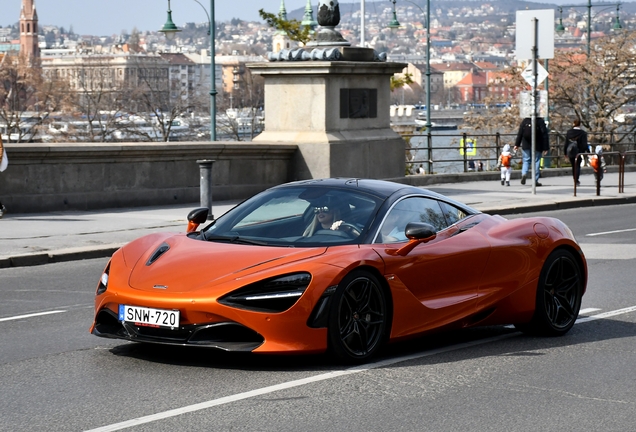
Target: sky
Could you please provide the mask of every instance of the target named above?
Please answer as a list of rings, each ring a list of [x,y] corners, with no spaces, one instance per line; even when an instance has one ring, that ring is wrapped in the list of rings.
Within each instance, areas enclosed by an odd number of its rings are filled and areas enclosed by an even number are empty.
[[[72,26],[74,33],[106,36],[123,33],[122,31],[130,32],[135,27],[140,31],[160,29],[166,21],[168,5],[168,0],[34,0],[40,25],[54,25],[68,29]],[[280,7],[280,0],[215,0],[215,21],[225,21],[235,18],[253,21],[261,20],[257,11],[262,8],[269,12],[277,13]],[[208,19],[203,7],[194,0],[171,0],[172,19],[180,28],[187,22],[207,22]],[[22,0],[0,0],[0,27],[18,23]],[[304,9],[307,0],[285,0],[285,5],[288,12],[300,8]],[[209,11],[211,0],[198,0]],[[312,4],[317,5],[317,0],[311,0]]]
[[[124,32],[129,33],[135,28],[140,31],[157,30],[166,22],[168,0],[35,0],[40,25],[54,25],[68,29],[72,26],[74,32],[78,34],[87,34],[99,36],[108,36]],[[278,12],[281,0],[198,0],[209,11],[211,1],[215,1],[215,20],[225,21],[235,18],[252,21],[261,20],[257,12],[261,8],[273,13]],[[172,17],[176,25],[180,27],[189,22],[202,23],[208,20],[203,7],[194,0],[171,0]],[[18,22],[22,0],[0,0],[0,26],[4,27]],[[304,9],[307,0],[285,0],[285,5],[288,12],[298,9]],[[340,8],[359,8],[360,0],[340,1]],[[572,4],[572,0],[551,0],[555,4]],[[319,0],[311,0],[311,5],[317,6]],[[378,3],[386,3],[387,7],[391,7],[390,0]],[[372,0],[366,0],[368,11]],[[585,0],[573,2],[585,4]]]

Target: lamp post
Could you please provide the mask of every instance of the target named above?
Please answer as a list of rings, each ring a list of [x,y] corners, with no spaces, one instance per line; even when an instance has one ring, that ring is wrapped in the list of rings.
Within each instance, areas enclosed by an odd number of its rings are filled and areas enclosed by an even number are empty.
[[[365,46],[365,0],[361,0],[361,21],[360,42],[360,46],[363,47]]]
[[[558,8],[560,16],[559,17],[559,23],[555,26],[555,31],[560,37],[565,31],[562,21],[562,15],[563,7],[574,8],[582,8],[584,7],[588,9],[587,18],[587,27],[586,31],[587,41],[587,55],[590,56],[591,50],[591,33],[592,7],[605,6],[609,6],[611,7],[616,6],[616,18],[612,28],[613,30],[617,31],[622,29],[619,18],[619,10],[622,3],[604,3],[594,4],[589,0],[587,5],[563,5]],[[609,8],[602,9],[599,13]]]
[[[214,4],[214,0],[210,0],[210,14],[198,0],[194,0],[205,10],[209,23],[208,34],[210,37],[210,68],[211,86],[209,94],[210,94],[210,137],[211,141],[216,141],[216,97],[217,93],[215,83],[216,79],[215,75],[215,37]],[[172,17],[170,7],[170,0],[168,0],[168,17],[166,22],[160,31],[165,34],[166,38],[170,40],[174,38],[176,33],[180,31],[172,21]]]
[[[430,68],[430,0],[427,0],[426,13],[424,11],[419,5],[409,0],[405,0],[418,8],[426,17],[425,26],[426,24],[426,73],[425,71],[426,79],[426,121],[425,126],[427,131],[430,132],[431,124],[431,118],[430,111],[431,107],[430,96],[430,91],[431,87],[430,82],[431,73]],[[387,27],[394,29],[399,27],[400,25],[397,19],[396,12],[396,7],[395,5],[397,0],[391,0],[393,4],[393,16],[392,20]]]

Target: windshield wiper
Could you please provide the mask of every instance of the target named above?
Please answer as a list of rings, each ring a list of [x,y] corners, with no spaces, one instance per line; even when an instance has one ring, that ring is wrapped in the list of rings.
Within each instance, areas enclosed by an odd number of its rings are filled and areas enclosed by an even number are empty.
[[[260,241],[245,239],[247,238],[242,238],[238,236],[232,236],[210,235],[206,235],[204,240],[213,241],[223,241],[231,243],[243,244],[258,245],[268,245],[268,243]]]

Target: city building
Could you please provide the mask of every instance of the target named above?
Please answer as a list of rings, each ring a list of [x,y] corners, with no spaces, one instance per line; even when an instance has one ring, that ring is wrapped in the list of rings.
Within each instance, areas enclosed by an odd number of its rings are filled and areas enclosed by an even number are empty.
[[[38,18],[34,2],[34,0],[22,0],[22,8],[21,8],[19,24],[20,28],[20,54],[31,59],[39,58],[40,54],[38,39]]]

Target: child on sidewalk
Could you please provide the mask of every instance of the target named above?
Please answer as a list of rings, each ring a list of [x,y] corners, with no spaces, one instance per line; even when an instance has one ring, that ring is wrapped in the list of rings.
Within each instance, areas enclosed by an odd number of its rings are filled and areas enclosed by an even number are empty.
[[[502,152],[499,157],[498,162],[498,166],[501,171],[501,185],[510,186],[511,168],[512,159],[512,155],[510,151],[510,145],[506,144],[504,147]]]
[[[595,148],[595,155],[589,157],[589,162],[594,171],[595,175],[599,180],[599,181],[603,179],[603,174],[606,170],[606,164],[604,158],[602,154],[603,149],[601,145],[597,145]]]

